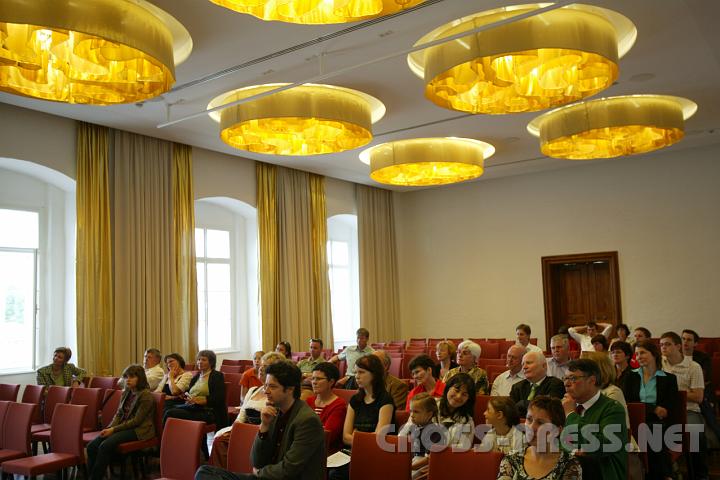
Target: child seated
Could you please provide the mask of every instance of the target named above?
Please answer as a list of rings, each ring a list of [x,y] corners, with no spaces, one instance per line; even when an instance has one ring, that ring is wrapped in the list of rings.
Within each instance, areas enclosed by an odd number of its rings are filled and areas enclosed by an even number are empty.
[[[482,439],[479,451],[497,451],[507,454],[525,450],[525,434],[518,426],[520,421],[520,417],[515,404],[510,397],[491,397],[484,413],[486,422],[491,428]]]
[[[426,392],[422,392],[412,397],[410,401],[410,416],[407,423],[402,426],[398,434],[400,436],[410,436],[412,440],[412,450],[413,454],[412,467],[412,480],[426,479],[428,471],[428,457],[433,444],[443,445],[443,436],[441,432],[441,427],[437,422],[438,409],[436,399]],[[433,430],[423,436],[423,432],[429,428]]]

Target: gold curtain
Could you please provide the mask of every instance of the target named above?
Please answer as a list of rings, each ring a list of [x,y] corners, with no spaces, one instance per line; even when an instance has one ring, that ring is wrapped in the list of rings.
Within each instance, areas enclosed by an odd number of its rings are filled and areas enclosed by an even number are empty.
[[[372,340],[378,342],[396,340],[399,333],[399,311],[397,262],[392,191],[361,185],[356,185],[356,200],[358,219],[358,237],[360,288],[360,308],[361,324],[369,329]]]
[[[77,220],[76,273],[76,291],[78,362],[91,375],[110,375],[113,371],[113,350],[112,333],[114,328],[111,227],[109,181],[108,128],[79,122],[77,126],[77,196],[76,200]]]
[[[324,183],[322,177],[295,170],[258,163],[257,169],[258,195],[258,225],[260,241],[260,281],[263,348],[270,349],[280,340],[287,340],[298,350],[304,349],[310,337],[321,337],[327,345],[332,345],[332,329],[326,255],[326,226],[324,192]]]

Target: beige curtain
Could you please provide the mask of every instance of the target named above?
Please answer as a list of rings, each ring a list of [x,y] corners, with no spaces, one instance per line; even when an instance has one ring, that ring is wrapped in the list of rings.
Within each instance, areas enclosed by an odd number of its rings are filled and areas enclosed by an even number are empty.
[[[298,350],[304,349],[311,337],[321,337],[327,345],[332,345],[332,336],[326,254],[326,223],[323,179],[313,174],[259,163],[257,167],[258,217],[260,244],[260,282],[263,347],[270,350],[280,340],[287,340]]]
[[[77,218],[76,275],[76,291],[78,362],[91,375],[108,375],[112,373],[113,344],[111,340],[114,326],[111,228],[109,182],[108,128],[78,122],[77,131],[77,196],[76,200]]]
[[[145,349],[155,347],[166,353],[177,352],[190,360],[197,352],[197,302],[195,290],[195,257],[192,225],[193,207],[190,157],[186,147],[179,147],[174,155],[171,143],[121,131],[114,131],[114,202],[115,286],[114,370],[118,372],[131,363],[141,360]]]
[[[360,291],[360,307],[361,325],[369,329],[372,341],[378,342],[395,340],[400,332],[399,323],[398,276],[392,192],[385,190],[362,185],[356,185],[356,200],[358,219],[358,236]]]

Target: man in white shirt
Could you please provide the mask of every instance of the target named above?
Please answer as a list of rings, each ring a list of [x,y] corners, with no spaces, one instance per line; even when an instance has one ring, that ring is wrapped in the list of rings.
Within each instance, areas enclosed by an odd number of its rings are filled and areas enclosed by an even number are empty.
[[[506,356],[506,365],[509,369],[503,372],[496,377],[492,385],[491,396],[509,396],[512,386],[525,378],[521,371],[522,363],[522,358],[526,352],[525,348],[518,345],[512,345],[508,350]]]
[[[704,431],[704,420],[699,405],[703,400],[705,387],[702,369],[698,363],[694,361],[691,356],[684,356],[682,349],[682,339],[674,332],[665,332],[660,339],[660,346],[663,357],[662,362],[662,370],[675,375],[677,379],[678,390],[687,392],[687,423],[701,426],[699,436],[699,450],[690,454],[692,470],[692,478],[699,479],[708,479],[707,458],[707,446]]]
[[[525,324],[519,324],[516,328],[516,345],[526,348],[527,352],[538,352],[543,353],[543,349],[531,343],[530,344],[531,329],[529,325]]]
[[[613,326],[608,323],[597,323],[593,321],[588,321],[586,326],[570,327],[568,330],[569,335],[580,344],[581,351],[595,351],[592,342],[592,338],[599,333],[600,333],[609,339],[610,335],[611,335]],[[599,332],[598,328],[602,328],[603,330]]]
[[[347,347],[340,353],[332,357],[329,361],[335,363],[345,359],[346,363],[346,375],[336,382],[336,386],[348,389],[356,389],[355,376],[356,370],[355,365],[357,360],[362,357],[373,353],[374,349],[368,345],[369,335],[369,331],[364,328],[359,328],[356,332],[356,337],[357,345],[352,345]]]
[[[570,360],[569,349],[569,341],[566,335],[559,334],[552,337],[550,344],[552,357],[547,359],[547,375],[563,380],[567,374],[568,370],[568,364]]]
[[[165,373],[161,365],[161,354],[159,350],[155,348],[150,348],[145,351],[144,356],[143,365],[147,379],[150,391],[155,391],[160,382],[163,378]]]

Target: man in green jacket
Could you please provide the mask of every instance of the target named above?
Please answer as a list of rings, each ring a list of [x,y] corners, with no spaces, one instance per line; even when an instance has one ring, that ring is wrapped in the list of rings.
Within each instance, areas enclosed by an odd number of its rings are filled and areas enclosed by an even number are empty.
[[[267,404],[261,411],[261,424],[250,454],[254,466],[252,474],[233,473],[218,467],[202,466],[196,473],[195,480],[241,480],[245,479],[292,480],[321,480],[325,478],[325,470],[326,458],[324,429],[319,417],[305,402],[300,400],[301,379],[302,375],[298,367],[289,361],[282,361],[267,367],[265,385]]]
[[[600,367],[591,359],[579,359],[568,363],[568,373],[564,379],[566,394],[562,401],[566,416],[566,423],[562,435],[563,447],[575,453],[581,464],[584,479],[620,480],[627,478],[627,452],[628,436],[625,410],[621,404],[600,393]]]

